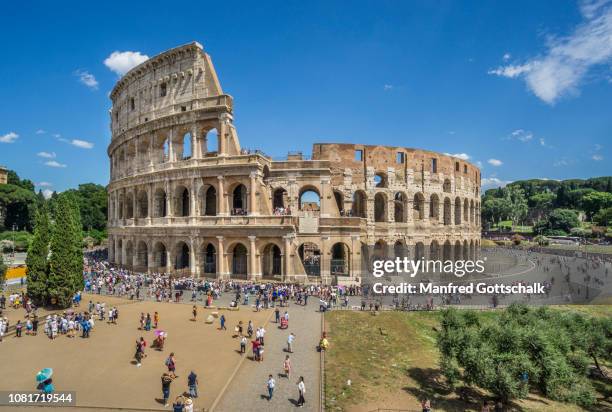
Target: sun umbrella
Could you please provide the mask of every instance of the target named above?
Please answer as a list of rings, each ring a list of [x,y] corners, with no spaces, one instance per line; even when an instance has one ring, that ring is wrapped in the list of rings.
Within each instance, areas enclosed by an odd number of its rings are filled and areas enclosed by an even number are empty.
[[[52,368],[45,368],[43,369],[37,373],[36,377],[36,381],[38,382],[42,382],[47,380],[52,376],[53,372]]]
[[[162,330],[158,330],[160,329],[154,331],[155,336],[164,336],[165,334],[166,333]]]

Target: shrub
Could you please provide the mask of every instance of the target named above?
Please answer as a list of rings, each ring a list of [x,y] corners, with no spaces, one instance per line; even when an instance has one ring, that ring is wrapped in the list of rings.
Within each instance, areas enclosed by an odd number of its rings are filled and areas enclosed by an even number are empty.
[[[534,242],[535,242],[540,246],[547,246],[550,244],[550,240],[546,237],[541,235],[534,237]]]
[[[520,245],[521,243],[524,239],[524,237],[518,234],[514,234],[511,239],[513,244],[516,245]]]

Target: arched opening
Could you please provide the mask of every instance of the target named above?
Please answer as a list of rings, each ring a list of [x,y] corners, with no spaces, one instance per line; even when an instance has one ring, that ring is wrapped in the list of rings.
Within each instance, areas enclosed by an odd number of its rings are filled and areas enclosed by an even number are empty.
[[[120,219],[124,219],[125,215],[124,210],[125,200],[123,194],[120,194],[119,196],[118,207],[118,218]]]
[[[474,224],[475,222],[475,209],[474,202],[472,199],[470,202],[470,224]]]
[[[386,188],[387,186],[387,178],[385,174],[381,172],[379,172],[375,174],[374,179],[374,186],[378,188]]]
[[[190,265],[190,253],[189,246],[184,242],[180,242],[176,245],[175,258],[175,263],[174,268],[177,270],[189,269]]]
[[[443,192],[448,193],[452,192],[451,191],[451,182],[449,179],[445,179],[443,183]]]
[[[138,267],[146,270],[148,266],[148,248],[146,242],[142,241],[141,240],[138,244],[137,249],[137,265]]]
[[[119,239],[117,243],[117,247],[115,259],[116,261],[119,265],[123,265],[123,243],[121,239]]]
[[[216,127],[206,132],[205,137],[202,141],[202,153],[206,153],[217,152],[218,148],[218,133]]]
[[[298,253],[304,268],[305,272],[308,276],[320,276],[321,252],[318,246],[313,243],[308,242],[301,245],[298,249]]]
[[[461,242],[457,240],[455,243],[453,252],[454,260],[461,260],[462,258],[462,247]]]
[[[153,257],[154,267],[157,268],[157,271],[165,271],[167,264],[167,250],[164,244],[160,242],[155,244],[153,251]]]
[[[217,196],[215,187],[211,186],[205,186],[200,189],[200,215],[205,216],[216,216],[217,200]]]
[[[421,242],[417,242],[415,245],[415,260],[419,260],[425,257],[425,247],[423,243]]]
[[[463,255],[463,260],[468,260],[470,259],[469,252],[469,245],[467,240],[464,240],[463,245],[463,252],[462,257]]]
[[[316,212],[320,212],[320,194],[316,189],[312,188],[304,188],[300,191],[299,200],[299,210],[303,211]]]
[[[127,194],[126,199],[126,219],[130,219],[134,218],[134,199],[133,192],[132,194],[131,192]]]
[[[469,259],[471,260],[475,260],[475,245],[473,240],[470,240],[469,247]]]
[[[247,252],[247,248],[243,244],[239,243],[234,246],[234,247],[231,253],[232,259],[232,275],[238,277],[242,278],[246,277],[247,273],[247,263],[248,259]]]
[[[403,258],[405,257],[409,257],[408,249],[406,245],[400,241],[399,240],[395,242],[394,247],[394,256],[397,257]]]
[[[429,217],[431,221],[438,222],[439,220],[439,199],[437,195],[433,193],[430,197],[430,204]]]
[[[375,196],[375,206],[375,222],[385,222],[387,219],[387,201],[386,196],[382,193],[377,193]]]
[[[215,275],[217,271],[216,266],[217,259],[215,246],[209,242],[203,250],[202,257],[201,261],[203,266],[202,271],[207,277],[215,277],[209,275]]]
[[[144,218],[148,217],[148,199],[147,192],[145,191],[139,191],[137,197],[137,217],[140,218]]]
[[[348,246],[343,243],[337,243],[332,246],[331,252],[330,271],[331,276],[349,276],[350,271],[349,262],[350,251]]]
[[[193,156],[192,149],[192,140],[191,133],[187,133],[183,136],[182,147],[182,159],[185,160],[189,159]]]
[[[394,203],[394,218],[395,222],[404,223],[406,222],[406,215],[405,211],[406,197],[403,193],[399,192],[395,194]]]
[[[353,196],[352,211],[352,215],[356,217],[365,218],[367,217],[366,211],[367,209],[367,205],[366,196],[365,192],[359,190],[354,192]]]
[[[462,215],[461,214],[461,200],[458,196],[455,200],[455,204],[454,217],[455,217],[454,222],[455,225],[460,225],[461,223],[461,219]]]
[[[333,192],[335,201],[339,212],[340,216],[344,216],[344,207],[343,194],[338,191],[334,190]]]
[[[273,193],[273,209],[275,214],[284,214],[286,210],[288,204],[287,200],[288,192],[283,188],[276,188]]]
[[[133,264],[134,250],[132,241],[128,240],[126,244],[125,257],[125,265],[132,268]]]
[[[281,276],[282,258],[281,251],[279,247],[275,244],[269,244],[263,249],[262,260],[262,276],[267,277]]]
[[[435,240],[434,240],[430,243],[430,247],[429,260],[435,261],[440,259],[440,248],[439,243]]]
[[[247,191],[246,187],[242,184],[238,184],[232,192],[232,215],[247,215]]]
[[[469,223],[469,203],[468,199],[465,199],[463,205],[463,220],[465,223]]]
[[[450,241],[446,240],[443,246],[443,260],[446,261],[452,260],[452,247]]]
[[[451,223],[451,202],[449,198],[445,198],[444,201],[444,211],[443,215],[444,225],[450,225]]]
[[[176,190],[176,202],[175,211],[174,215],[176,216],[185,217],[190,215],[190,197],[189,190],[183,186],[179,186]]]
[[[155,193],[154,198],[154,217],[163,217],[167,216],[167,203],[166,194],[164,190],[160,188],[158,188]]]
[[[169,162],[173,160],[171,159],[170,158],[170,144],[171,144],[169,139],[165,139],[165,140],[162,147],[162,162]]]
[[[414,195],[413,204],[414,221],[415,220],[423,220],[425,216],[425,202],[424,195],[419,192]]]

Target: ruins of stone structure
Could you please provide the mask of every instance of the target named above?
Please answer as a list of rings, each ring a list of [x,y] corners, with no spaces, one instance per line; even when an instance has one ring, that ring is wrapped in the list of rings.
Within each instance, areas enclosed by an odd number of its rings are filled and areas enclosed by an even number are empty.
[[[8,171],[5,167],[1,166],[0,167],[0,184],[7,184],[8,180]]]
[[[223,92],[210,57],[198,43],[191,43],[165,52],[135,67],[119,80],[110,94],[112,101],[111,118],[112,140],[108,148],[111,167],[109,194],[109,258],[111,262],[140,271],[175,272],[213,278],[266,279],[307,282],[342,283],[359,282],[362,274],[362,251],[366,245],[376,250],[391,250],[401,245],[412,246],[416,258],[474,258],[480,243],[480,170],[462,159],[424,150],[373,145],[314,143],[311,161],[297,152],[280,161],[273,160],[262,152],[242,150],[233,122],[232,97]]]

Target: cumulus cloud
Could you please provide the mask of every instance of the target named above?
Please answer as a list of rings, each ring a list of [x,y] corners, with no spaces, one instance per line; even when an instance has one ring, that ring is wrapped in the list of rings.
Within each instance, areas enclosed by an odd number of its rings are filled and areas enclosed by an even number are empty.
[[[96,80],[95,76],[87,71],[82,70],[78,70],[74,73],[78,78],[80,83],[81,83],[85,85],[89,88],[93,90],[97,90],[99,85],[97,80]]]
[[[48,152],[42,151],[37,153],[37,156],[44,158],[52,159],[56,157],[56,153],[54,152]]]
[[[594,154],[592,157],[592,160],[597,161],[601,161],[605,158],[603,156],[598,154]]]
[[[506,61],[507,61],[511,58],[511,54],[509,53],[505,53],[503,56],[503,60]]]
[[[493,166],[500,166],[504,163],[502,161],[494,158],[490,158],[492,159],[488,159],[487,163],[488,163]]]
[[[571,163],[568,159],[564,158],[561,159],[557,160],[553,163],[554,168],[555,167],[562,167],[569,166]]]
[[[20,136],[16,133],[14,132],[10,132],[3,135],[0,135],[0,143],[12,143]]]
[[[36,130],[35,134],[39,135],[47,133],[46,132],[46,131],[42,129],[37,129],[39,130]]]
[[[70,145],[71,144],[74,146],[85,149],[90,149],[94,147],[94,144],[91,142],[86,141],[78,139],[74,139],[70,141]]]
[[[533,133],[529,131],[527,131],[523,129],[517,129],[510,133],[509,138],[518,140],[522,142],[527,142],[533,139]]]
[[[512,183],[512,181],[508,181],[500,179],[496,177],[491,177],[487,178],[482,178],[481,181],[481,185],[482,189],[489,189],[493,188],[504,187],[508,184]]]
[[[453,154],[449,153],[444,153],[445,155],[455,157],[466,161],[470,159],[470,157],[468,154],[464,153],[457,153]]]
[[[383,86],[383,90],[386,91],[391,91],[394,87],[394,86],[390,84],[386,84]]]
[[[577,93],[581,84],[588,73],[593,73],[593,68],[604,65],[609,65],[612,61],[612,2],[608,0],[585,0],[580,3],[580,9],[583,20],[568,36],[550,36],[548,40],[545,53],[521,63],[502,66],[488,71],[489,74],[510,78],[520,78],[524,80],[528,88],[539,98],[549,104],[553,104],[565,95]]]
[[[53,191],[48,189],[46,189],[42,191],[42,193],[45,198],[46,199],[50,199],[53,193]]]
[[[53,185],[54,184],[47,182],[44,181],[37,183],[36,186],[43,187],[52,187]]]
[[[104,65],[108,67],[112,71],[116,73],[121,76],[128,72],[129,70],[138,65],[149,59],[148,55],[144,55],[139,52],[129,51],[119,52],[121,51],[114,51],[111,55],[104,60]]]
[[[65,168],[68,166],[65,164],[60,163],[55,160],[51,160],[44,163],[47,166],[55,168]]]

